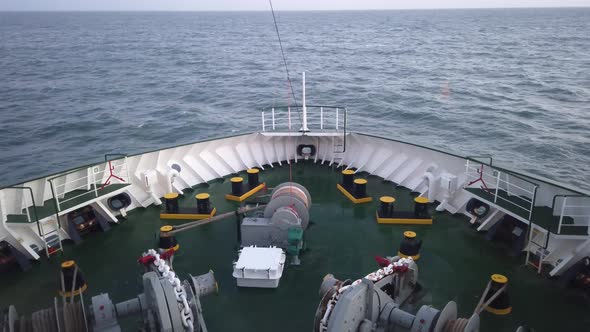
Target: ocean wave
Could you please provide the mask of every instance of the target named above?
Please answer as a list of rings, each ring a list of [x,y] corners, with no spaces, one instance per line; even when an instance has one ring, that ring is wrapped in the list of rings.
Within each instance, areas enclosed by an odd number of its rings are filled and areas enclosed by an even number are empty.
[[[307,71],[307,103],[347,105],[350,113],[349,129],[372,132],[468,154],[482,149],[498,155],[498,160],[512,166],[590,188],[588,177],[578,166],[589,164],[590,95],[587,54],[590,44],[588,30],[590,11],[545,11],[535,16],[525,11],[481,11],[473,18],[464,11],[427,12],[280,13],[281,34],[297,103],[301,93],[299,72]],[[111,13],[0,13],[1,48],[0,115],[0,151],[5,171],[0,174],[0,183],[12,183],[32,176],[68,168],[110,151],[114,145],[130,153],[216,135],[258,129],[260,107],[293,103],[287,83],[283,61],[268,16],[252,13],[130,13],[118,15]],[[35,151],[43,155],[44,163],[37,163]]]

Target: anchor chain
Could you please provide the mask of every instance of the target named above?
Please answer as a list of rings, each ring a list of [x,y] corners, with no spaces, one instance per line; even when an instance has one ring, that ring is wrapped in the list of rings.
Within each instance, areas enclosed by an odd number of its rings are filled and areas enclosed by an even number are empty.
[[[181,315],[182,323],[186,331],[193,332],[194,329],[192,313],[187,299],[187,295],[185,290],[181,283],[180,279],[176,276],[175,272],[171,270],[170,266],[166,262],[165,260],[160,258],[160,254],[154,249],[150,249],[142,256],[150,256],[154,257],[153,263],[162,277],[166,279],[173,287],[180,311]]]

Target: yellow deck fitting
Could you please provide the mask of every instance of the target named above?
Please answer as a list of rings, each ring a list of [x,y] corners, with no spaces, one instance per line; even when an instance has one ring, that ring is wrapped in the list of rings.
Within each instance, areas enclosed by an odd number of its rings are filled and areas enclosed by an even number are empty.
[[[214,216],[216,212],[216,208],[211,209],[210,213],[199,213],[199,211],[204,211],[199,209],[198,202],[204,200],[208,201],[210,197],[210,193],[200,193],[195,195],[195,197],[197,200],[197,208],[177,208],[177,212],[171,212],[165,211],[160,213],[160,219],[190,220],[198,220],[210,218]],[[169,193],[171,194],[166,194],[166,198],[174,196],[178,198],[178,193]],[[165,232],[164,226],[160,231]]]
[[[418,218],[380,218],[378,212],[376,212],[376,218],[378,223],[383,224],[404,224],[425,225],[429,225],[433,223],[433,219],[431,218],[426,219],[425,217],[424,219]]]
[[[429,199],[426,197],[419,196],[421,197],[417,197],[413,200],[417,203],[422,204],[429,203]]]
[[[169,225],[165,225],[160,228],[160,231],[165,233],[168,232],[172,231],[173,230],[173,226]]]
[[[205,219],[213,217],[216,213],[216,208],[213,208],[211,212],[212,213],[207,214],[187,213],[161,213],[160,215],[160,219],[164,219],[185,220],[198,220]]]
[[[433,218],[426,213],[422,214],[416,212],[418,207],[422,207],[427,208],[426,204],[430,201],[425,197],[416,197],[414,200],[416,205],[413,212],[405,211],[395,211],[388,217],[380,217],[378,209],[376,215],[376,219],[378,223],[383,224],[400,224],[423,225],[429,225],[433,223]],[[380,202],[387,204],[391,204],[395,202],[395,198],[388,196],[384,196],[380,198]],[[429,216],[428,219],[424,217]],[[420,211],[425,210],[421,209]]]
[[[247,173],[250,174],[254,174],[259,173],[259,169],[253,168],[251,168],[247,170]]]
[[[420,258],[420,254],[415,255],[411,256],[405,255],[398,251],[397,255],[402,258],[406,258],[410,257],[415,261],[416,261]]]
[[[506,276],[499,274],[494,274],[491,276],[491,280],[497,283],[501,284],[505,284],[508,282],[508,278]]]
[[[69,261],[64,261],[61,265],[62,268],[68,268],[72,267],[75,263],[75,261],[73,260],[67,260]]]
[[[358,199],[356,198],[351,194],[343,187],[339,184],[336,185],[337,189],[341,192],[351,201],[356,204],[371,202],[372,201],[372,197],[366,197]],[[358,179],[356,180],[360,180],[362,179]]]
[[[406,231],[403,233],[404,237],[409,238],[415,238],[417,234],[415,232],[411,231]]]
[[[177,193],[166,193],[164,196],[165,199],[174,199],[178,197],[180,195]]]
[[[389,203],[393,203],[397,200],[394,197],[390,196],[382,196],[381,198],[380,196],[380,201],[384,203],[391,204]]]
[[[493,314],[498,315],[506,315],[511,313],[512,309],[508,296],[505,288],[491,303],[484,308],[487,311]],[[491,280],[491,284],[490,293],[484,293],[486,301],[491,297],[493,293],[500,291],[501,287],[505,287],[508,282],[508,278],[501,274],[492,274],[490,278]]]
[[[66,286],[70,282],[74,283],[77,288],[72,291],[72,287],[66,288],[68,290],[59,290],[59,294],[63,296],[76,296],[82,293],[86,290],[88,286],[86,281],[81,271],[79,269],[74,280],[74,275],[70,274],[72,270],[72,268],[76,268],[76,264],[74,260],[69,260],[61,263],[62,275],[61,273],[62,279],[62,283],[65,278],[66,280]],[[82,283],[82,285],[78,285],[78,283]],[[67,279],[70,278],[70,280]]]
[[[59,293],[61,295],[66,297],[75,296],[76,296],[86,291],[88,287],[88,286],[86,283],[78,289],[73,291],[74,292],[68,291],[64,292],[60,290]]]
[[[237,196],[229,194],[225,195],[225,198],[232,201],[241,202],[247,199],[263,189],[266,186],[265,183],[262,183],[257,186],[249,191],[240,196]],[[242,182],[240,181],[232,181],[237,178],[231,178],[232,182]]]
[[[210,198],[210,194],[206,193],[200,193],[198,194],[194,197],[198,200],[206,199]]]
[[[511,313],[512,309],[512,307],[505,308],[503,309],[499,309],[491,308],[490,306],[486,306],[485,309],[486,311],[496,315],[506,315]]]

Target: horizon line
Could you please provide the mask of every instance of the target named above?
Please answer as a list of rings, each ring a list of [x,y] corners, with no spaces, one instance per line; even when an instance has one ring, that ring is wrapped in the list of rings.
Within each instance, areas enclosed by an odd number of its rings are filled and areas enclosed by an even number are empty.
[[[577,8],[586,9],[590,8],[590,4],[583,6],[541,6],[531,7],[525,6],[503,7],[439,7],[417,8],[378,8],[356,9],[345,8],[343,9],[283,9],[275,10],[275,12],[321,12],[354,11],[394,11],[447,10],[480,10],[503,9],[575,9]],[[16,9],[0,9],[0,13],[17,12],[35,12],[39,13],[46,12],[266,12],[269,10],[261,9],[240,9],[236,10],[228,9],[210,9],[206,10],[192,9],[187,10],[175,9],[38,9],[26,9],[22,10]]]

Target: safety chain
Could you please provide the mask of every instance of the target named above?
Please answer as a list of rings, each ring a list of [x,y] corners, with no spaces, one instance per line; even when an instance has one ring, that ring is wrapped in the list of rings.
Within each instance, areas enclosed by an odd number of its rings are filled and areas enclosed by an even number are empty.
[[[193,332],[194,330],[193,319],[191,310],[187,300],[187,296],[184,288],[182,285],[180,280],[167,264],[165,260],[160,258],[160,254],[154,249],[150,249],[142,256],[151,256],[155,258],[154,262],[153,262],[161,276],[168,280],[168,282],[172,285],[175,292],[176,298],[181,310],[180,311],[183,325],[186,331]]]

